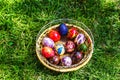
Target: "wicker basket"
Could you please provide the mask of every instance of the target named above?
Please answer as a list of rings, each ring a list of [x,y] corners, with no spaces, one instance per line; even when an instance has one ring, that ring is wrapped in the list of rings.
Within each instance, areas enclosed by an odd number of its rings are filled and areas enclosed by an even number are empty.
[[[74,22],[73,20],[70,20],[70,19],[60,19],[60,20],[56,20],[56,21],[52,22],[52,23],[54,23],[54,24],[51,24],[51,23],[47,24],[47,26],[49,25],[49,27],[47,27],[46,26],[42,28],[42,30],[39,33],[36,41],[36,54],[37,54],[37,56],[42,64],[48,68],[55,71],[58,71],[58,72],[69,72],[69,71],[74,71],[77,70],[85,65],[86,65],[91,58],[92,57],[92,53],[93,53],[93,44],[94,42],[93,42],[94,40],[93,40],[93,36],[92,35],[91,32],[88,33],[89,32],[82,28],[83,26],[81,27],[81,26],[77,26],[78,25],[70,24],[70,21],[72,22]],[[41,49],[42,49],[42,40],[44,37],[47,36],[48,33],[49,33],[49,31],[51,31],[52,29],[57,29],[59,25],[58,23],[61,23],[62,22],[63,23],[63,22],[66,23],[66,25],[68,28],[71,28],[71,27],[76,27],[80,33],[83,33],[85,35],[86,38],[89,38],[89,39],[91,43],[89,44],[89,47],[86,53],[85,53],[84,58],[79,62],[78,63],[70,66],[58,66],[58,65],[51,64],[44,56],[42,56],[42,54],[41,54]],[[58,22],[57,24],[53,22],[56,22],[57,21]],[[87,28],[87,30],[91,31]],[[84,25],[85,28],[85,25],[83,24],[82,25]],[[80,25],[81,23],[79,23]],[[69,20],[69,23],[68,23]],[[76,22],[76,21],[75,21]],[[77,23],[78,24],[78,23]],[[65,40],[65,39],[64,39]],[[61,57],[62,57],[62,56]]]

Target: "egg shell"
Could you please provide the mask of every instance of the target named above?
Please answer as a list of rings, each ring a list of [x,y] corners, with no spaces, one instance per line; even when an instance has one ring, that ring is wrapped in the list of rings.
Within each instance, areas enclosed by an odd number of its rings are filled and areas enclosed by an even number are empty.
[[[53,48],[54,46],[55,45],[53,40],[47,37],[45,37],[44,39],[43,37],[42,44],[42,45]]]
[[[76,37],[78,33],[77,29],[74,27],[70,29],[69,29],[67,37],[70,39],[72,39]]]
[[[54,57],[53,55],[53,57],[49,59],[49,62],[56,65],[59,64],[60,60],[60,57],[55,55]]]
[[[64,57],[61,59],[61,61],[62,65],[65,66],[71,66],[72,64],[72,59],[68,56]]]
[[[80,45],[79,44],[77,48],[79,51],[86,52],[87,50],[88,49],[86,44],[81,44]]]
[[[72,55],[72,60],[73,64],[75,64],[79,62],[83,59],[83,53],[81,52],[73,52]]]
[[[65,45],[65,48],[67,52],[71,52],[74,51],[75,47],[75,45],[73,41],[67,41]]]
[[[51,30],[48,35],[49,37],[50,38],[54,41],[56,42],[60,40],[61,38],[60,33],[59,32],[55,30]]]
[[[55,54],[53,50],[51,49],[53,48],[47,47],[43,47],[41,52],[44,57],[46,58],[50,58],[54,56]]]
[[[60,34],[63,36],[67,35],[68,31],[68,27],[63,23],[61,25],[60,23],[59,30]]]
[[[79,44],[83,44],[85,42],[85,38],[84,34],[80,33],[81,34],[78,34],[74,41],[77,45]]]
[[[63,45],[64,44],[58,43],[56,43],[55,48],[57,52],[59,55],[63,55],[65,53],[65,49]]]

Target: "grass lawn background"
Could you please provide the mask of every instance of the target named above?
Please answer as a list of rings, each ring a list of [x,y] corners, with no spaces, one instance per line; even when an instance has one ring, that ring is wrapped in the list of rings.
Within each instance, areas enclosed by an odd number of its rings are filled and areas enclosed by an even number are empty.
[[[118,0],[57,0],[5,0],[0,0],[0,80],[120,80],[120,1]],[[35,49],[36,39],[37,34],[41,28],[43,26],[49,22],[55,19],[59,19],[60,18],[68,18],[77,20],[82,22],[86,24],[91,30],[94,36],[95,44],[95,46],[93,56],[89,63],[85,66],[77,71],[65,73],[58,73],[50,70],[43,66],[39,61],[36,55]]]

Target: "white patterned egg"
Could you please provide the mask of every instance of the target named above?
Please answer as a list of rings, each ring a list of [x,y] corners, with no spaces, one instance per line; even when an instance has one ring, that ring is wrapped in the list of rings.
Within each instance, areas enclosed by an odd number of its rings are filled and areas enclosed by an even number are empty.
[[[57,52],[59,55],[63,55],[65,53],[65,49],[63,45],[64,44],[58,43],[55,45],[55,48]]]
[[[68,56],[64,57],[61,59],[61,61],[63,66],[71,66],[72,64],[72,59]]]
[[[44,39],[43,37],[42,44],[42,45],[52,48],[53,48],[55,44],[53,40],[47,37],[45,37]]]
[[[85,38],[84,34],[80,33],[79,33],[75,39],[74,42],[78,45],[79,44],[83,44],[85,42]]]

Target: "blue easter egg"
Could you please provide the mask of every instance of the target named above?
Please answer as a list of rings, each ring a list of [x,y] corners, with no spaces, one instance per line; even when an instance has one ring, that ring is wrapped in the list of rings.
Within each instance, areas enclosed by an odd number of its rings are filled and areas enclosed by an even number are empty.
[[[68,27],[63,23],[61,25],[60,23],[59,30],[59,31],[62,36],[67,35],[68,31]]]
[[[65,49],[63,45],[64,44],[58,43],[57,43],[55,47],[56,50],[59,55],[63,55],[65,53]]]

